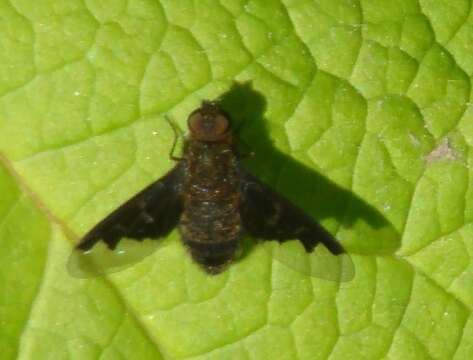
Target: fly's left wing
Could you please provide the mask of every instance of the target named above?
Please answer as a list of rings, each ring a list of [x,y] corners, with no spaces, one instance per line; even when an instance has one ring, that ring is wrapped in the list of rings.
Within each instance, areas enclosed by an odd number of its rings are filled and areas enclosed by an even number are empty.
[[[354,267],[352,261],[340,243],[326,230],[303,211],[255,177],[242,168],[240,216],[242,220],[243,227],[252,237],[268,240],[276,240],[283,243],[289,240],[298,239],[302,244],[305,252],[295,248],[289,250],[285,243],[276,250],[275,257],[288,266],[301,272],[325,279],[339,281],[350,281],[354,275]]]
[[[183,164],[178,164],[168,173],[160,179],[150,185],[119,207],[88,232],[74,250],[69,260],[68,267],[71,274],[77,277],[86,277],[108,272],[118,271],[130,264],[138,261],[151,253],[156,247],[156,239],[167,235],[177,225],[182,209],[181,191],[183,174]]]

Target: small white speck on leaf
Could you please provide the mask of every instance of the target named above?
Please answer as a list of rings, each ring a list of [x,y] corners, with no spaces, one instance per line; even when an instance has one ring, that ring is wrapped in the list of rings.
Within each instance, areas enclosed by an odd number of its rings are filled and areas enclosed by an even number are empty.
[[[408,134],[410,140],[413,146],[418,147],[421,143],[419,139],[418,140],[417,136],[411,133]]]
[[[385,203],[384,205],[383,203],[383,208],[385,211],[389,211],[391,208],[391,204]]]

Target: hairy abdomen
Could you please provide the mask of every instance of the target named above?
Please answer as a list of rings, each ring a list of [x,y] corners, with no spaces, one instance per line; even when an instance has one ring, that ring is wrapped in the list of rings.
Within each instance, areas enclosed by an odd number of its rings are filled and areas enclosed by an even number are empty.
[[[217,273],[223,270],[226,264],[233,260],[239,244],[241,229],[239,210],[239,182],[236,158],[229,144],[208,144],[197,142],[191,142],[187,150],[186,157],[187,173],[183,191],[184,196],[183,213],[180,222],[180,229],[184,243],[186,244],[193,258],[210,273]]]

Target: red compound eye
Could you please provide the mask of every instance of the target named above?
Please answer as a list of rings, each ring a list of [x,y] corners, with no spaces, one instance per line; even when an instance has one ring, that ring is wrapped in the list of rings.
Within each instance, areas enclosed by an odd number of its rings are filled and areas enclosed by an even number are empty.
[[[188,121],[188,126],[192,134],[196,139],[204,141],[216,141],[221,139],[226,133],[229,127],[229,122],[226,116],[220,113],[207,113],[199,109],[190,115]]]

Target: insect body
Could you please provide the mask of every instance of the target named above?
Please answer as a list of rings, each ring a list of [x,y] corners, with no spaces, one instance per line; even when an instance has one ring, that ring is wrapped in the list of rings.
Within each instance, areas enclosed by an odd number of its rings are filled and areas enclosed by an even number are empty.
[[[214,102],[204,102],[188,117],[189,136],[184,149],[184,156],[168,174],[150,185],[125,203],[96,225],[77,246],[77,251],[87,255],[98,244],[103,243],[113,251],[123,238],[140,241],[150,238],[156,239],[167,235],[174,227],[178,226],[184,243],[195,261],[207,272],[213,274],[221,272],[236,257],[242,236],[246,233],[258,239],[285,241],[298,238],[307,252],[312,252],[317,245],[321,244],[327,249],[328,259],[335,259],[344,253],[344,249],[333,236],[300,209],[245,170],[239,161],[228,115]],[[354,275],[350,272],[343,280],[348,280]]]
[[[227,117],[223,113],[214,103],[204,103],[202,107],[190,115],[188,123],[191,135],[185,150],[186,155],[182,163],[186,173],[183,179],[182,195],[183,211],[179,222],[179,226],[183,241],[187,245],[194,260],[211,273],[220,272],[228,262],[232,260],[237,250],[242,233],[242,228],[240,212],[241,193],[240,188],[240,170]]]

